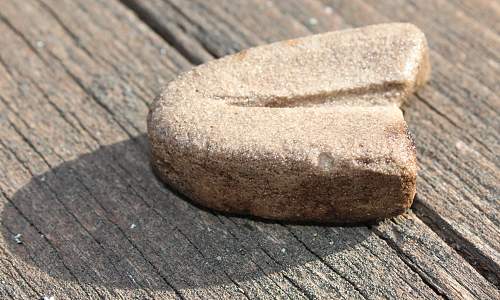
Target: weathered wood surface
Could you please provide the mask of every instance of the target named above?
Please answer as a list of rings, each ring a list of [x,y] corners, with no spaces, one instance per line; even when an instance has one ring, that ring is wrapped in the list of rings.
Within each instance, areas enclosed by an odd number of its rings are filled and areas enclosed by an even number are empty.
[[[2,298],[26,299],[54,295],[56,299],[117,298],[410,298],[497,299],[500,272],[498,207],[500,102],[498,98],[500,7],[493,1],[273,1],[142,1],[10,0],[0,2],[0,222],[0,294]],[[214,214],[196,207],[168,190],[155,179],[149,167],[147,141],[144,135],[147,106],[163,84],[191,66],[253,45],[324,31],[395,20],[407,20],[418,24],[427,34],[432,52],[433,78],[428,87],[412,98],[405,115],[416,138],[421,172],[414,212],[370,227],[326,227],[271,223]]]

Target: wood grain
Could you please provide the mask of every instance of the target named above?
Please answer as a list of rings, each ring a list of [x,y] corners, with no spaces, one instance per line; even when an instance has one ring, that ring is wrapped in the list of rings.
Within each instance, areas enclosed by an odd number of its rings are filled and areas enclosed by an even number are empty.
[[[0,32],[4,41],[0,50],[0,260],[0,294],[2,298],[25,299],[54,295],[56,299],[119,298],[442,298],[499,298],[498,290],[491,282],[498,283],[498,208],[496,204],[498,176],[498,101],[493,77],[498,70],[476,65],[475,61],[461,60],[456,73],[454,63],[444,59],[449,53],[436,50],[437,76],[407,110],[407,117],[418,140],[422,171],[417,212],[371,227],[328,227],[270,223],[214,214],[196,207],[158,182],[150,170],[147,140],[144,135],[147,106],[165,83],[192,65],[257,44],[321,31],[356,26],[368,21],[349,14],[349,5],[337,6],[331,15],[320,2],[214,1],[124,1],[127,6],[115,1],[5,1],[0,4]],[[478,41],[473,33],[456,32],[463,40],[459,51],[496,59],[494,40],[495,33],[491,29],[478,46],[469,46],[466,37]],[[365,18],[385,18],[363,3],[353,2],[353,8],[366,9]],[[461,255],[481,266],[471,266]],[[22,233],[19,245],[13,237]]]
[[[192,15],[195,11],[199,16],[195,20],[198,27],[204,27],[215,36],[225,35],[227,30],[236,26],[235,19],[227,16],[244,11],[246,17],[238,15],[246,29],[237,28],[237,32],[250,36],[240,39],[257,40],[257,44],[316,32],[389,21],[410,21],[420,26],[427,33],[432,50],[433,76],[430,86],[419,93],[407,109],[407,118],[416,135],[421,167],[420,193],[415,206],[417,213],[425,212],[433,217],[423,217],[440,235],[456,248],[488,278],[498,286],[498,250],[499,246],[497,193],[499,177],[498,166],[498,130],[500,126],[498,116],[499,101],[495,92],[498,88],[496,82],[498,70],[478,61],[486,56],[491,61],[497,61],[498,45],[498,36],[479,22],[444,1],[426,5],[421,2],[410,3],[402,1],[381,2],[339,1],[322,3],[311,1],[264,2],[256,9],[254,2],[243,9],[228,0],[219,5],[209,5],[200,1],[190,5],[174,0],[154,10],[143,7],[142,16],[147,23],[149,19],[160,20],[161,11],[177,9],[183,15]],[[286,16],[294,16],[285,27],[289,32],[282,33],[265,30],[270,24],[283,22],[286,17],[276,17],[280,12]],[[250,31],[261,23],[258,36]],[[206,43],[198,32],[197,37],[201,44]],[[261,31],[266,36],[259,42]],[[241,44],[240,49],[254,44]],[[436,16],[432,11],[439,11],[442,15]],[[218,27],[209,27],[217,21]],[[269,14],[269,20],[262,19]],[[476,104],[471,108],[471,100]]]

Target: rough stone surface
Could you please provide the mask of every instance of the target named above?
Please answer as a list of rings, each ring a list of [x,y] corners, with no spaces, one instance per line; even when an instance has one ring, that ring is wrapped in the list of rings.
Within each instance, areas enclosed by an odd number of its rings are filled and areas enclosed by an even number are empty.
[[[171,82],[153,104],[148,119],[148,132],[152,147],[152,165],[161,179],[197,203],[220,211],[283,220],[338,223],[371,221],[401,214],[411,205],[416,189],[417,166],[415,149],[399,107],[413,91],[427,81],[430,71],[425,35],[414,25],[395,23],[369,26],[364,28],[326,33],[249,49],[197,67]]]

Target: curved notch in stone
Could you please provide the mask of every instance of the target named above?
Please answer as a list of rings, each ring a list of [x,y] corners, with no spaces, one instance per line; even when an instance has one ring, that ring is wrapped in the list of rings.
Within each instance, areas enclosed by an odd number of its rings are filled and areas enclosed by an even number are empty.
[[[410,206],[415,195],[417,170],[415,149],[399,106],[420,86],[427,80],[430,71],[427,44],[423,33],[413,25],[394,23],[321,34],[249,49],[197,67],[171,82],[153,104],[148,119],[148,132],[152,147],[152,165],[161,179],[199,204],[221,211],[273,219],[338,223],[373,221],[402,213]]]

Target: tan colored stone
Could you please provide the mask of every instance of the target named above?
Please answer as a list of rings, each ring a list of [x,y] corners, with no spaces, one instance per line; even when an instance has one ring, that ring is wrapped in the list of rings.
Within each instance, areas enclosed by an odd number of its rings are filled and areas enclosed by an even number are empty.
[[[197,67],[171,82],[153,104],[148,120],[148,130],[152,148],[152,165],[161,179],[197,203],[221,211],[273,219],[338,223],[370,221],[397,215],[409,208],[415,195],[417,170],[415,149],[399,107],[415,89],[427,80],[430,71],[426,39],[420,30],[411,24],[393,23],[328,33],[252,48]]]

